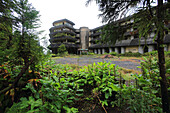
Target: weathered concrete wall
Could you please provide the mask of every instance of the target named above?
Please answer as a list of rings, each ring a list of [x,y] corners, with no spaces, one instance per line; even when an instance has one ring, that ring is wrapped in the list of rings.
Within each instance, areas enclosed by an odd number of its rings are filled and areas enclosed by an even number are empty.
[[[99,48],[98,50],[98,54],[101,54],[101,50]]]
[[[138,52],[142,54],[144,53],[143,47],[141,46],[138,47]]]
[[[121,47],[121,54],[124,54],[125,52],[125,47]]]
[[[118,53],[119,53],[118,48],[115,48],[115,52]]]
[[[149,45],[148,48],[148,52],[150,52],[154,50],[154,45]]]
[[[94,49],[94,53],[97,54],[97,49]]]
[[[113,52],[112,51],[112,48],[109,48],[109,53]]]
[[[89,45],[89,28],[87,27],[81,27],[80,29],[80,33],[81,45],[81,49],[88,49]]]
[[[103,47],[102,49],[102,54],[106,53],[105,52],[105,49]]]
[[[138,46],[134,46],[132,47],[126,47],[125,52],[130,52],[134,53],[138,52]]]

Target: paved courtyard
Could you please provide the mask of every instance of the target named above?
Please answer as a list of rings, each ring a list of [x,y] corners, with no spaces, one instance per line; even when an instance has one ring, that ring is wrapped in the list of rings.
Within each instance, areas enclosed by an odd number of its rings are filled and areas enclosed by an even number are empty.
[[[133,60],[137,62],[134,62],[126,60],[124,61],[118,60],[118,58],[96,58],[84,56],[83,57],[77,58],[70,58],[66,57],[60,58],[55,59],[56,63],[59,64],[76,64],[80,66],[82,66],[94,63],[95,61],[95,63],[100,62],[105,62],[103,61],[110,62],[112,63],[110,64],[115,64],[120,66],[118,67],[128,68],[126,69],[131,69],[140,70],[140,69],[136,67],[139,66],[140,66],[140,60],[134,59]]]

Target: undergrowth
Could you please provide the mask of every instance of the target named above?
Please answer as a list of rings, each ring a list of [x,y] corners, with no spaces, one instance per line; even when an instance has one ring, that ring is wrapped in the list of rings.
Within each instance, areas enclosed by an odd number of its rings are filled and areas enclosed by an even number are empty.
[[[158,112],[162,112],[161,103],[159,78],[159,71],[157,62],[156,58],[149,59],[143,58],[146,60],[141,62],[140,68],[142,69],[142,73],[139,73],[133,70],[124,69],[109,63],[105,62],[94,63],[88,66],[80,67],[59,64],[54,66],[55,62],[52,60],[47,61],[49,62],[44,62],[36,76],[41,76],[37,79],[29,79],[25,88],[22,88],[23,91],[30,91],[29,96],[22,96],[18,102],[13,103],[12,107],[6,109],[6,113],[21,113],[25,112],[32,113],[34,112],[39,113],[59,113],[63,112],[70,113],[75,113],[85,111],[86,113],[86,108],[82,108],[83,104],[92,103],[101,106],[106,113],[108,107],[117,107],[121,109],[127,110],[133,113],[140,112],[142,113],[147,112],[155,113]],[[5,69],[11,74],[16,74],[12,71],[6,65],[4,65]],[[127,78],[123,75],[128,75]],[[9,96],[13,94],[11,92]],[[126,82],[130,80],[130,82]]]

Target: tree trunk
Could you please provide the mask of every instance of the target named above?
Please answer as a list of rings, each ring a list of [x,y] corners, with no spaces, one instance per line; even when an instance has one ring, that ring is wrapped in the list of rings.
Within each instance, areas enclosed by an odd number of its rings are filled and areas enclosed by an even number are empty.
[[[165,68],[165,62],[164,49],[165,48],[161,47],[163,43],[163,41],[161,40],[159,40],[160,35],[158,35],[158,42],[157,40],[158,44],[158,60],[159,58],[158,62],[159,66],[159,69],[160,73],[159,71],[161,78],[160,83],[161,87],[161,91],[162,101],[163,112],[169,113],[167,112],[169,112],[169,108],[168,93],[167,86],[167,82],[165,74],[166,73]]]
[[[159,73],[161,77],[160,83],[161,87],[162,104],[163,112],[169,113],[169,104],[168,97],[167,82],[165,74],[166,74],[165,65],[165,60],[164,49],[163,45],[164,33],[163,33],[164,31],[162,27],[158,34],[157,43],[158,53],[158,57],[159,71],[160,71]],[[164,13],[163,4],[163,0],[158,0],[158,4],[157,11],[158,23],[156,24],[160,24],[156,26],[158,26],[162,24],[162,25],[164,24],[163,21],[163,15],[164,17],[163,13],[164,15],[163,11]]]

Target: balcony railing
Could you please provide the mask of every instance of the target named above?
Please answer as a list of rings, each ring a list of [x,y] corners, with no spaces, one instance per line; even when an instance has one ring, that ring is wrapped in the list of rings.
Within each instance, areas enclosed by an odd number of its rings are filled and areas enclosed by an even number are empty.
[[[54,32],[55,29],[67,28],[73,30],[75,33],[76,30],[71,26],[65,24],[63,25],[55,26],[50,28],[50,31],[51,33]]]
[[[50,32],[50,37],[53,38],[56,34],[63,33],[67,33],[71,35],[76,35],[76,33],[68,30],[64,30],[62,31],[58,31],[51,33]]]
[[[77,41],[77,39],[69,36],[64,36],[60,37],[54,37],[49,39],[50,42],[61,41],[67,40],[73,42]]]
[[[63,44],[68,48],[79,48],[81,46],[78,44],[73,44],[65,43],[62,43],[58,44],[50,44],[50,48],[57,48],[62,44]]]
[[[90,35],[90,37],[97,36],[102,34],[102,32],[96,32],[98,33],[94,33]]]

